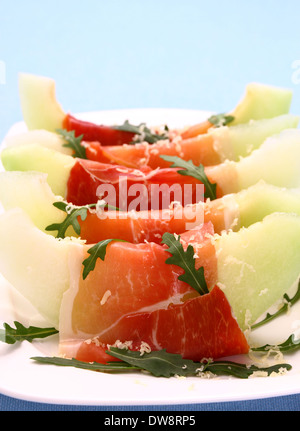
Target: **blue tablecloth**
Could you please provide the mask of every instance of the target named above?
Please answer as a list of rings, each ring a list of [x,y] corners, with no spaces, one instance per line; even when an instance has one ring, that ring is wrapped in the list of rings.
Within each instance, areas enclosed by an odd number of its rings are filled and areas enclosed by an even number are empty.
[[[0,395],[0,411],[98,411],[107,412],[111,411],[118,412],[149,412],[153,411],[158,412],[199,412],[204,411],[208,412],[215,411],[221,412],[232,411],[299,411],[300,403],[300,395],[296,395],[247,401],[223,403],[199,404],[187,405],[143,406],[131,406],[127,407],[121,406],[110,407],[92,406],[83,406],[63,405],[47,404],[24,401],[2,395]]]
[[[294,92],[292,111],[299,114],[300,90],[300,29],[299,25],[300,3],[296,0],[277,1],[273,0],[243,2],[236,0],[207,2],[202,0],[153,0],[149,2],[138,0],[116,0],[109,2],[102,0],[90,0],[83,2],[76,0],[45,0],[41,2],[34,0],[16,1],[1,4],[0,24],[0,140],[12,124],[22,119],[18,98],[17,77],[21,71],[53,77],[57,83],[57,93],[59,100],[66,111],[79,112],[107,109],[160,107],[169,108],[185,108],[224,112],[233,108],[241,96],[247,83],[253,81],[292,88]],[[299,410],[300,395],[245,402],[177,407],[186,410]],[[22,401],[0,396],[0,410],[74,410],[82,407],[52,406]]]

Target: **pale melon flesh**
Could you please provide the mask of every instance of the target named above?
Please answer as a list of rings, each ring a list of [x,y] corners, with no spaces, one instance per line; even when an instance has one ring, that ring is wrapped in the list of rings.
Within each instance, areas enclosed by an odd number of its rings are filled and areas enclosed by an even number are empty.
[[[50,132],[46,130],[40,129],[35,130],[30,130],[25,132],[12,135],[5,138],[4,143],[4,147],[15,147],[25,145],[38,145],[72,156],[73,152],[71,148],[65,146],[65,141],[58,133]]]
[[[46,173],[48,183],[55,195],[65,197],[67,188],[67,184],[71,170],[75,163],[75,159],[71,156],[59,152],[36,144],[25,145],[14,147],[10,147],[3,150],[1,154],[1,161],[6,171],[34,171]]]
[[[61,106],[56,99],[55,80],[46,77],[23,73],[19,75],[19,92],[22,112],[24,120],[29,130],[40,129],[44,129],[53,132],[63,128],[63,121],[66,115]]]
[[[296,129],[289,129],[282,132],[278,135],[268,138],[259,149],[254,150],[251,155],[244,158],[237,162],[231,161],[227,161],[215,166],[206,168],[206,172],[211,181],[218,184],[224,195],[241,191],[257,183],[262,180],[268,183],[279,187],[296,188],[300,187],[300,130]]]
[[[293,214],[274,213],[268,216],[261,222],[256,223],[247,228],[243,228],[237,232],[231,232],[223,235],[216,240],[216,250],[218,258],[218,280],[232,307],[240,327],[244,329],[253,323],[295,284],[299,278],[300,272],[300,217]]]
[[[300,188],[288,189],[275,186],[261,181],[256,185],[250,187],[238,193],[233,195],[234,199],[238,206],[238,214],[239,222],[236,228],[243,227],[249,227],[250,225],[262,220],[268,215],[276,212],[289,213],[300,215]]]
[[[56,208],[53,204],[58,201],[62,200],[61,196],[55,196],[50,187],[47,181],[47,175],[43,173],[28,171],[29,172],[10,171],[5,172],[0,172],[0,201],[5,211],[15,208],[21,208],[30,218],[37,228],[45,232],[57,236],[57,231],[47,231],[46,227],[54,223],[62,223],[66,216],[64,212]],[[69,227],[65,236],[77,236],[72,227]]]
[[[53,236],[44,233],[35,226],[28,216],[21,209],[17,208],[1,214],[0,219],[0,272],[14,288],[22,294],[39,312],[44,317],[58,329],[59,319],[59,311],[63,293],[69,288],[70,281],[69,262],[71,251],[75,249],[80,251],[82,246],[77,239],[56,240]]]
[[[294,115],[289,114],[269,119],[258,120],[254,120],[246,124],[242,124],[230,127],[213,128],[210,133],[213,135],[215,144],[214,143],[214,148],[220,156],[221,163],[226,160],[239,161],[241,157],[249,156],[252,152],[260,147],[268,137],[278,134],[284,130],[297,128],[299,123],[299,117]]]
[[[231,125],[241,124],[249,122],[251,120],[257,120],[271,118],[289,113],[293,95],[292,90],[258,83],[251,83],[246,86],[246,92],[242,99],[230,114],[235,118]]]

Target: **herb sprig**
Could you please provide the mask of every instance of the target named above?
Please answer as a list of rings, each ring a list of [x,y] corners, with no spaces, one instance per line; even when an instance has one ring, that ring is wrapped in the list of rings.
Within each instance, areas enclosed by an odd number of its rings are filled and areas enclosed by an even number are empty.
[[[83,222],[86,218],[89,210],[96,207],[96,204],[91,204],[84,206],[78,207],[74,206],[62,201],[57,202],[53,202],[53,206],[60,210],[65,212],[67,215],[63,222],[59,223],[55,223],[50,225],[45,228],[46,231],[57,231],[57,235],[56,238],[61,238],[61,239],[65,238],[66,232],[69,227],[72,226],[76,234],[80,235],[81,230],[80,225],[78,221],[79,216]]]
[[[296,293],[293,298],[290,298],[286,293],[283,297],[284,303],[280,309],[276,312],[273,314],[267,313],[266,317],[261,321],[254,324],[251,327],[252,330],[256,329],[267,323],[268,323],[281,315],[286,312],[287,312],[290,307],[300,300],[300,280],[298,284],[298,289]]]
[[[14,324],[15,328],[6,323],[2,324],[4,329],[0,329],[0,341],[4,342],[7,344],[14,344],[18,342],[26,341],[31,342],[35,339],[40,339],[49,337],[49,336],[57,334],[59,332],[54,328],[41,328],[33,326],[26,327],[15,320]]]
[[[73,150],[73,157],[76,158],[87,159],[86,151],[85,147],[81,144],[84,135],[81,135],[77,137],[75,135],[75,131],[68,131],[64,129],[57,129],[56,132],[63,138],[65,142],[62,146],[69,148]]]
[[[194,177],[202,183],[204,184],[205,190],[204,197],[214,201],[217,197],[216,192],[217,185],[210,182],[205,172],[205,167],[201,164],[198,166],[195,165],[192,160],[188,161],[183,160],[179,157],[175,156],[159,155],[164,160],[173,163],[171,166],[173,168],[174,167],[184,168],[184,170],[179,170],[178,173],[182,175]]]
[[[217,376],[232,376],[243,379],[246,379],[257,371],[264,371],[269,375],[274,372],[278,372],[282,369],[291,370],[290,364],[278,364],[274,366],[266,368],[260,368],[256,366],[236,363],[229,361],[219,361],[202,363],[184,359],[178,354],[167,353],[166,350],[154,351],[142,355],[137,351],[133,351],[111,347],[107,353],[114,357],[118,358],[121,362],[110,362],[106,364],[102,364],[95,362],[90,363],[79,361],[75,359],[70,359],[51,357],[32,357],[31,359],[41,363],[63,366],[70,366],[87,370],[107,372],[142,371],[146,371],[157,377],[162,377],[169,378],[175,376],[180,376],[184,377],[193,376],[197,376],[209,372]]]
[[[83,271],[83,279],[86,279],[90,272],[94,270],[96,265],[96,262],[98,258],[104,261],[106,253],[107,246],[112,242],[114,241],[121,242],[126,242],[126,241],[118,239],[107,239],[99,242],[88,250],[88,253],[91,255],[83,261],[84,270]]]
[[[291,370],[293,366],[284,363],[265,368],[228,361],[211,361],[195,362],[191,360],[183,359],[180,354],[168,353],[165,349],[158,351],[146,352],[142,354],[138,351],[134,351],[111,347],[106,353],[120,360],[118,362],[112,361],[105,364],[94,362],[85,362],[74,359],[70,359],[58,357],[43,357],[35,356],[30,358],[36,362],[51,365],[80,368],[93,371],[110,372],[115,372],[146,371],[157,377],[163,377],[168,378],[174,376],[197,376],[209,372],[217,376],[232,376],[237,378],[246,379],[257,371],[266,372],[269,376],[273,373],[279,373],[283,369],[287,371]],[[26,327],[20,323],[15,321],[15,329],[6,323],[3,324],[4,329],[0,331],[0,341],[10,345],[20,342],[26,341],[31,342],[36,339],[43,339],[59,333],[55,328],[41,328],[32,326]],[[294,351],[300,348],[300,340],[295,340],[293,334],[288,340],[277,347],[284,352],[289,352]],[[275,347],[267,345],[251,350],[259,352],[265,352]]]
[[[143,142],[147,142],[153,144],[160,140],[164,140],[168,139],[168,134],[169,130],[167,126],[164,127],[164,131],[161,133],[154,133],[147,127],[145,123],[141,123],[140,125],[134,125],[130,124],[128,120],[126,120],[123,125],[115,126],[111,127],[116,130],[128,132],[133,133],[135,137],[131,144],[135,144]]]
[[[78,217],[80,217],[82,221],[85,221],[90,210],[99,207],[111,209],[118,211],[120,210],[115,207],[109,205],[105,202],[96,204],[90,204],[82,206],[77,206],[61,201],[53,203],[53,206],[67,214],[66,218],[60,223],[55,223],[50,225],[45,228],[46,231],[57,231],[57,235],[56,238],[65,238],[66,232],[69,227],[72,226],[76,234],[80,236],[81,230],[80,225],[78,221]]]
[[[290,353],[300,349],[300,339],[296,339],[295,335],[293,333],[287,340],[282,343],[278,345],[273,345],[267,344],[263,346],[255,348],[250,349],[254,352],[269,352],[270,350],[279,351],[283,353]]]
[[[185,251],[180,241],[180,235],[176,240],[175,236],[169,233],[165,233],[162,238],[162,243],[169,247],[167,250],[172,256],[167,259],[166,262],[168,264],[176,265],[184,270],[184,274],[180,275],[178,279],[187,283],[193,288],[201,295],[203,295],[209,292],[204,275],[204,268],[200,267],[197,271],[195,267],[194,248],[190,243]]]
[[[234,121],[235,117],[225,114],[221,113],[223,114],[212,115],[208,120],[214,127],[221,127],[226,126],[232,122]]]

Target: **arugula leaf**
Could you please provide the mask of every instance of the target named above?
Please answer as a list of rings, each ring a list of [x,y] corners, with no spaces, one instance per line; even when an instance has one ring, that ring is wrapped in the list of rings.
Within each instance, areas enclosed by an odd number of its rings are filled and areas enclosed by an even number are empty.
[[[263,346],[255,348],[251,348],[252,351],[257,352],[267,352],[274,349],[276,351],[280,350],[278,351],[285,353],[289,352],[293,352],[299,349],[300,349],[300,339],[296,339],[295,335],[293,333],[286,341],[276,346],[267,344]]]
[[[198,367],[199,369],[199,362],[195,367],[195,363],[191,360],[184,360],[180,355],[167,353],[166,350],[154,351],[142,354],[138,351],[131,351],[127,349],[119,349],[111,346],[110,349],[107,353],[112,356],[124,361],[125,362],[140,369],[149,371],[152,374],[157,377],[170,377],[175,375],[186,376],[195,374]]]
[[[283,369],[290,371],[293,367],[289,364],[278,364],[268,367],[260,367],[253,365],[249,365],[236,363],[228,361],[219,361],[210,363],[206,366],[205,371],[209,371],[214,374],[220,376],[233,376],[239,378],[246,379],[250,377],[253,373],[258,372],[266,372],[269,377],[273,373],[279,373]]]
[[[202,267],[196,270],[195,266],[194,249],[192,245],[188,245],[187,250],[185,251],[180,241],[180,235],[177,240],[175,236],[169,233],[165,233],[162,238],[162,244],[169,246],[169,249],[167,250],[172,256],[167,259],[165,263],[176,265],[185,270],[184,274],[180,275],[178,279],[187,283],[193,288],[201,295],[203,295],[209,292],[205,279],[204,274],[204,268]]]
[[[118,372],[122,372],[130,370],[135,370],[136,368],[124,362],[110,362],[106,364],[99,363],[95,362],[87,362],[81,361],[74,359],[70,359],[59,357],[41,357],[35,356],[37,357],[31,357],[31,359],[41,363],[52,365],[62,366],[66,366],[89,370],[95,371],[110,372],[116,371]]]
[[[300,280],[298,284],[298,289],[294,297],[291,300],[287,294],[285,294],[283,298],[285,301],[284,305],[275,313],[272,315],[269,313],[267,313],[266,317],[261,321],[251,326],[252,331],[253,330],[263,325],[264,324],[269,322],[273,320],[282,314],[288,311],[289,307],[290,307],[300,300]]]
[[[4,330],[0,330],[0,341],[4,342],[8,344],[14,344],[17,342],[27,341],[30,342],[37,338],[42,339],[40,338],[45,338],[58,333],[58,331],[54,328],[42,328],[31,326],[27,328],[19,322],[14,321],[15,328],[11,327],[9,324],[5,323],[3,324]]]
[[[65,144],[62,146],[70,148],[73,150],[73,157],[76,158],[87,159],[86,153],[86,149],[81,144],[84,135],[80,135],[80,136],[76,138],[75,135],[75,131],[69,131],[62,129],[57,129],[56,132],[65,140]]]
[[[167,353],[166,350],[154,351],[141,355],[140,352],[133,351],[111,347],[107,353],[136,367],[148,371],[155,376],[160,377],[183,376],[190,376],[205,372],[210,372],[216,375],[228,375],[240,378],[247,378],[256,371],[266,371],[269,375],[273,372],[277,372],[282,368],[291,369],[290,364],[283,364],[277,365],[267,368],[260,368],[256,366],[236,363],[229,361],[217,361],[195,362],[191,360],[183,359],[181,355],[177,354]]]
[[[186,161],[176,156],[159,155],[164,160],[173,163],[172,168],[175,167],[185,168],[185,170],[179,170],[178,173],[182,175],[194,177],[205,185],[205,190],[204,197],[213,200],[217,198],[216,194],[216,190],[217,184],[212,184],[207,177],[204,167],[201,163],[199,166],[194,165],[193,160]]]
[[[90,204],[83,206],[74,206],[65,202],[60,201],[53,203],[53,207],[54,206],[67,214],[67,215],[63,222],[59,223],[51,224],[44,229],[47,231],[58,231],[56,238],[65,238],[66,232],[69,227],[72,226],[77,235],[80,235],[81,231],[80,225],[78,221],[79,216],[83,222],[86,218],[89,210],[97,207],[98,204]],[[116,211],[120,211],[119,208],[114,207],[107,204],[108,203],[103,202],[103,204],[98,206],[105,208],[112,209]]]
[[[100,364],[96,362],[89,363],[76,360],[77,359],[70,359],[51,357],[33,357],[30,359],[43,363],[61,366],[71,366],[88,370],[110,372],[118,372],[142,370],[150,372],[153,376],[169,378],[173,376],[196,376],[202,373],[209,372],[219,376],[223,375],[246,379],[257,371],[265,371],[269,375],[273,372],[278,372],[283,368],[290,370],[291,366],[288,364],[280,364],[266,368],[260,368],[253,365],[249,366],[244,364],[240,364],[229,361],[210,362],[204,363],[183,359],[180,355],[176,354],[167,353],[166,350],[154,351],[141,355],[140,352],[112,347],[106,352],[112,356],[118,358],[121,362],[110,362],[106,364]]]
[[[213,115],[207,120],[216,127],[220,127],[225,126],[229,124],[236,118],[230,115],[223,114],[219,114],[217,115]]]
[[[44,229],[47,231],[56,231],[57,229],[57,234],[56,238],[65,238],[66,231],[71,225],[75,231],[79,236],[81,231],[80,225],[78,221],[78,217],[81,217],[82,222],[86,219],[89,209],[96,207],[96,204],[91,204],[84,206],[79,207],[73,206],[65,202],[60,201],[53,203],[53,207],[54,206],[62,211],[64,211],[67,215],[64,221],[60,223],[51,224]],[[69,206],[70,212],[68,209]]]
[[[115,239],[107,239],[99,242],[88,250],[90,257],[89,257],[83,261],[84,270],[83,271],[83,279],[87,279],[86,278],[90,272],[94,270],[96,263],[97,259],[99,258],[103,261],[104,261],[108,244],[112,242],[113,241],[122,242],[126,242],[125,240]]]
[[[165,127],[165,131],[161,134],[154,133],[147,127],[145,123],[141,123],[141,124],[137,126],[130,124],[128,120],[126,120],[123,125],[117,126],[112,126],[113,129],[127,132],[134,133],[136,136],[131,144],[134,144],[142,142],[147,142],[151,144],[152,144],[160,140],[163,140],[168,139],[168,129],[166,125]]]

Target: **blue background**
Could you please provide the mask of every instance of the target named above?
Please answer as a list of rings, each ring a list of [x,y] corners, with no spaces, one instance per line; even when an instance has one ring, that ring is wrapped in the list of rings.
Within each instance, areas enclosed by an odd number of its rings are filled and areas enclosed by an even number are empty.
[[[233,108],[241,97],[248,82],[255,81],[291,88],[294,93],[292,112],[299,114],[300,90],[300,65],[294,62],[300,61],[300,2],[296,0],[254,0],[250,2],[233,0],[208,2],[201,0],[122,0],[99,1],[57,0],[13,0],[9,1],[0,0],[0,65],[5,66],[5,84],[0,70],[0,140],[12,124],[22,119],[19,103],[17,82],[18,72],[26,72],[48,76],[56,80],[58,99],[66,111],[79,112],[105,109],[153,107],[202,109],[211,111],[224,112]],[[300,395],[253,402],[196,406],[190,408],[201,410],[299,410]],[[45,406],[0,396],[0,410],[14,410],[67,409],[63,406]]]

